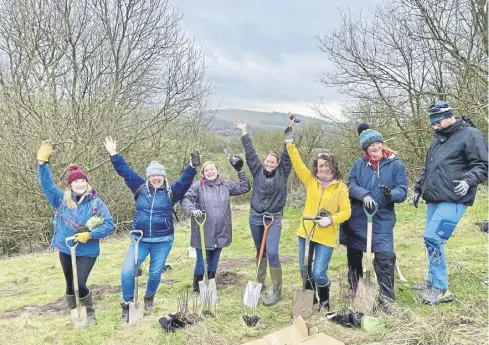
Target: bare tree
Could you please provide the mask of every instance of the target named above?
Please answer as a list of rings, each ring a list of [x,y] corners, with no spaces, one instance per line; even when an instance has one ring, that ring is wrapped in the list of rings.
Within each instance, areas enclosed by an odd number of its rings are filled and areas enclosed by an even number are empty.
[[[51,229],[47,204],[34,208],[40,212],[32,213],[32,208],[43,197],[39,189],[35,167],[35,153],[41,140],[48,137],[55,141],[57,154],[52,163],[56,179],[62,181],[67,163],[76,162],[102,182],[117,182],[105,178],[107,157],[101,143],[106,134],[114,135],[121,144],[120,152],[148,152],[147,147],[159,147],[158,155],[171,152],[170,145],[176,141],[185,141],[178,146],[186,151],[190,149],[186,135],[193,129],[193,136],[198,144],[206,124],[203,119],[211,86],[205,80],[205,62],[201,49],[180,27],[181,15],[165,0],[28,0],[24,1],[0,0],[0,14],[0,121],[4,130],[0,137],[0,145],[14,149],[1,151],[2,176],[8,176],[0,185],[1,192],[12,196],[15,200],[4,200],[8,219],[14,219],[20,223],[10,222],[9,228],[0,226],[0,242],[16,233],[23,234],[29,229],[41,229],[48,239]],[[110,200],[118,200],[118,189],[107,187]]]
[[[484,47],[484,40],[479,33],[484,24],[478,22],[487,17],[486,6],[481,6],[475,1],[454,1],[443,2],[410,0],[399,0],[374,8],[371,20],[360,17],[356,17],[349,12],[341,12],[342,23],[339,29],[318,39],[320,49],[334,65],[334,71],[323,75],[321,80],[326,86],[335,87],[350,99],[344,108],[343,121],[336,121],[343,139],[353,132],[352,140],[358,141],[354,127],[362,120],[381,130],[393,148],[399,150],[409,169],[411,179],[415,179],[424,159],[425,150],[431,138],[426,109],[429,103],[436,99],[447,99],[461,112],[469,111],[477,122],[485,121],[487,105],[487,71],[484,63],[487,59],[487,51]],[[352,152],[349,140],[334,143],[335,149],[343,153]],[[317,112],[332,120],[327,114],[323,114],[321,107],[316,107]]]

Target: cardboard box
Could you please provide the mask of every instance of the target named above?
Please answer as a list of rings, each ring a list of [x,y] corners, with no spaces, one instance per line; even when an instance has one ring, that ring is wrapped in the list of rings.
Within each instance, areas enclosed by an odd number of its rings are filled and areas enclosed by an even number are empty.
[[[284,328],[265,336],[261,339],[255,340],[242,345],[343,345],[345,344],[323,333],[318,333],[318,328],[306,323],[300,316],[295,316],[292,325]]]

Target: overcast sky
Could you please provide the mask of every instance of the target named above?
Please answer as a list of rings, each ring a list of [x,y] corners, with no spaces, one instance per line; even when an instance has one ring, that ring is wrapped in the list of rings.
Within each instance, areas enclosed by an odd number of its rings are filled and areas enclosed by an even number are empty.
[[[344,9],[350,8],[352,12],[366,14],[371,6],[377,4],[379,0],[345,0],[339,1],[312,0],[172,0],[183,17],[182,26],[189,36],[194,37],[198,44],[203,46],[206,59],[208,77],[214,85],[213,107],[286,112],[290,111],[310,116],[314,112],[308,107],[323,98],[325,103],[333,107],[341,101],[341,96],[334,89],[325,87],[318,83],[319,76],[331,67],[317,47],[317,35],[321,36],[339,26],[339,8]]]

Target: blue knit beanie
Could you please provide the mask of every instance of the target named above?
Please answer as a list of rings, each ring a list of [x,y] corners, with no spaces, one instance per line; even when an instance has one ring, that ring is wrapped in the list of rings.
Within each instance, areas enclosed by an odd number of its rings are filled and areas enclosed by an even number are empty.
[[[430,121],[432,125],[436,123],[441,122],[443,119],[451,117],[454,115],[452,108],[449,106],[447,102],[443,101],[437,101],[435,102],[429,106],[428,110]]]
[[[367,148],[372,144],[376,142],[380,142],[383,143],[383,138],[381,134],[377,131],[372,129],[366,129],[361,132],[360,137],[360,145],[363,151],[367,151]]]
[[[146,169],[146,177],[148,178],[155,175],[164,176],[166,177],[166,170],[164,166],[156,161],[152,161],[148,166]]]

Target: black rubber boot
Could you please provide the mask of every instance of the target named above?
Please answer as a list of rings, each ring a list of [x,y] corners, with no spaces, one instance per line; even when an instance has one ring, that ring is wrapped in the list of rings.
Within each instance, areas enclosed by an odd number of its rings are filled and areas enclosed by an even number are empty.
[[[122,302],[121,301],[122,312],[121,319],[121,323],[128,323],[129,311],[129,302],[124,302],[126,301]]]
[[[95,311],[93,307],[93,303],[91,291],[88,295],[83,298],[80,298],[80,304],[81,306],[85,306],[87,311],[87,317],[89,325],[94,325],[96,324]]]
[[[198,296],[200,293],[199,285],[199,281],[202,281],[204,277],[203,275],[198,275],[194,274],[193,283],[193,294],[194,296]]]
[[[211,279],[215,279],[216,275],[216,272],[214,271],[208,271],[208,277],[209,281]]]
[[[154,306],[154,296],[144,296],[144,309],[146,313],[151,313],[152,310]]]
[[[322,311],[329,312],[330,308],[329,299],[331,282],[329,280],[328,283],[325,287],[321,287],[317,286],[318,293],[319,297],[319,310]]]

